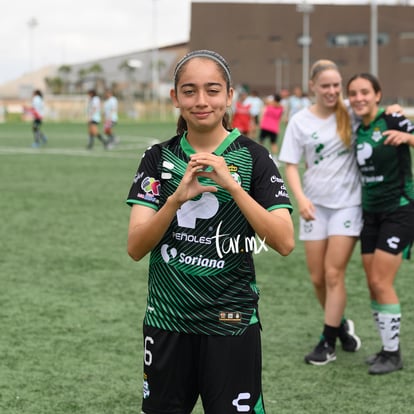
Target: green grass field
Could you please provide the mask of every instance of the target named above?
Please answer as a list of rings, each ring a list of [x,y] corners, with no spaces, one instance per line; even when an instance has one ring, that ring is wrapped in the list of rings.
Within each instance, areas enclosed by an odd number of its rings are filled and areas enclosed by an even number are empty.
[[[114,150],[105,152],[99,144],[93,151],[86,151],[86,124],[46,124],[45,131],[50,141],[45,148],[32,149],[31,124],[0,124],[0,209],[1,213],[0,298],[0,412],[6,414],[140,414],[142,382],[142,362],[141,329],[146,297],[147,260],[135,263],[126,254],[126,241],[129,212],[125,199],[142,153],[151,142],[168,138],[175,132],[173,123],[150,123],[122,124],[117,128],[122,141]],[[269,251],[255,256],[261,296],[260,308],[263,327],[264,395],[268,414],[308,414],[331,413],[343,414],[414,413],[414,341],[413,262],[404,262],[396,282],[403,309],[402,332],[402,348],[405,365],[404,370],[382,377],[368,376],[364,360],[367,355],[380,349],[380,342],[371,318],[367,289],[357,246],[347,274],[348,298],[347,315],[354,320],[364,345],[357,354],[347,354],[338,349],[336,362],[324,367],[308,366],[302,358],[317,342],[322,327],[323,315],[317,304],[306,270],[302,243],[298,242],[294,252],[285,259]],[[202,414],[200,403],[193,413]]]

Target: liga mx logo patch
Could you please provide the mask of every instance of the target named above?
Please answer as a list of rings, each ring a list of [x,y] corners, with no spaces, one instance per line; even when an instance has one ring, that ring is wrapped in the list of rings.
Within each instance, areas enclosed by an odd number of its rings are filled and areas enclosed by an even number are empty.
[[[159,196],[160,183],[159,181],[152,177],[145,177],[142,182],[141,185],[142,190],[144,190],[146,194],[151,194],[155,196]]]

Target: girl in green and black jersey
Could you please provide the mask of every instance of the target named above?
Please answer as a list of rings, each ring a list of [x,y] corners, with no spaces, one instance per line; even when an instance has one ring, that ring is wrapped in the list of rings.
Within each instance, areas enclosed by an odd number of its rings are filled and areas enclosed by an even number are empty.
[[[190,414],[199,396],[206,414],[246,412],[245,413],[265,414],[261,385],[261,353],[258,302],[259,298],[253,256],[269,246],[283,256],[289,254],[294,246],[293,225],[290,214],[292,208],[284,182],[270,154],[263,146],[229,126],[228,110],[231,106],[233,95],[229,66],[223,57],[212,51],[201,50],[191,52],[179,61],[174,72],[174,88],[171,92],[172,103],[180,110],[176,133],[171,139],[148,148],[141,161],[126,200],[131,207],[128,237],[128,253],[136,261],[150,253],[147,306],[144,319],[144,350],[143,412],[147,414]]]
[[[379,106],[382,94],[378,79],[370,74],[364,73],[353,76],[349,81],[347,87],[348,96],[353,112],[362,119],[357,131],[356,154],[362,182],[362,201],[364,225],[361,234],[361,247],[362,259],[370,293],[372,312],[382,340],[382,350],[367,359],[370,374],[384,374],[398,370],[403,367],[400,349],[400,332],[401,310],[399,300],[393,284],[403,258],[408,257],[414,237],[414,190],[410,146],[414,146],[414,126],[407,118],[400,114],[387,114]]]

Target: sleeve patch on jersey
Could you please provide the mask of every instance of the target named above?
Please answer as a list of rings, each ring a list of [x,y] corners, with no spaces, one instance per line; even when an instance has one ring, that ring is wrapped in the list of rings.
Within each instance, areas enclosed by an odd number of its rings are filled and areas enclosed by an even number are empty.
[[[160,192],[160,181],[159,181],[152,177],[146,177],[142,180],[141,187],[145,192],[146,194],[150,194],[154,196],[159,196]]]

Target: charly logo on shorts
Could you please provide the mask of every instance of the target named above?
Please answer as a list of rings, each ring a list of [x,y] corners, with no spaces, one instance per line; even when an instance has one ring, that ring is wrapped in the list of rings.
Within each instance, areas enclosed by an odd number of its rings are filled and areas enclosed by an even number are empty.
[[[250,412],[250,405],[249,405],[245,403],[243,405],[242,401],[244,400],[248,400],[251,398],[251,394],[248,392],[244,392],[246,393],[239,393],[237,398],[232,401],[232,405],[237,408],[237,412]]]
[[[399,237],[394,236],[387,239],[387,243],[390,248],[393,249],[397,249],[400,242],[401,241]]]
[[[307,233],[311,233],[313,229],[313,223],[309,221],[306,221],[303,226],[304,228],[304,232]]]
[[[350,228],[351,226],[351,222],[350,220],[346,220],[343,224],[345,228]]]

